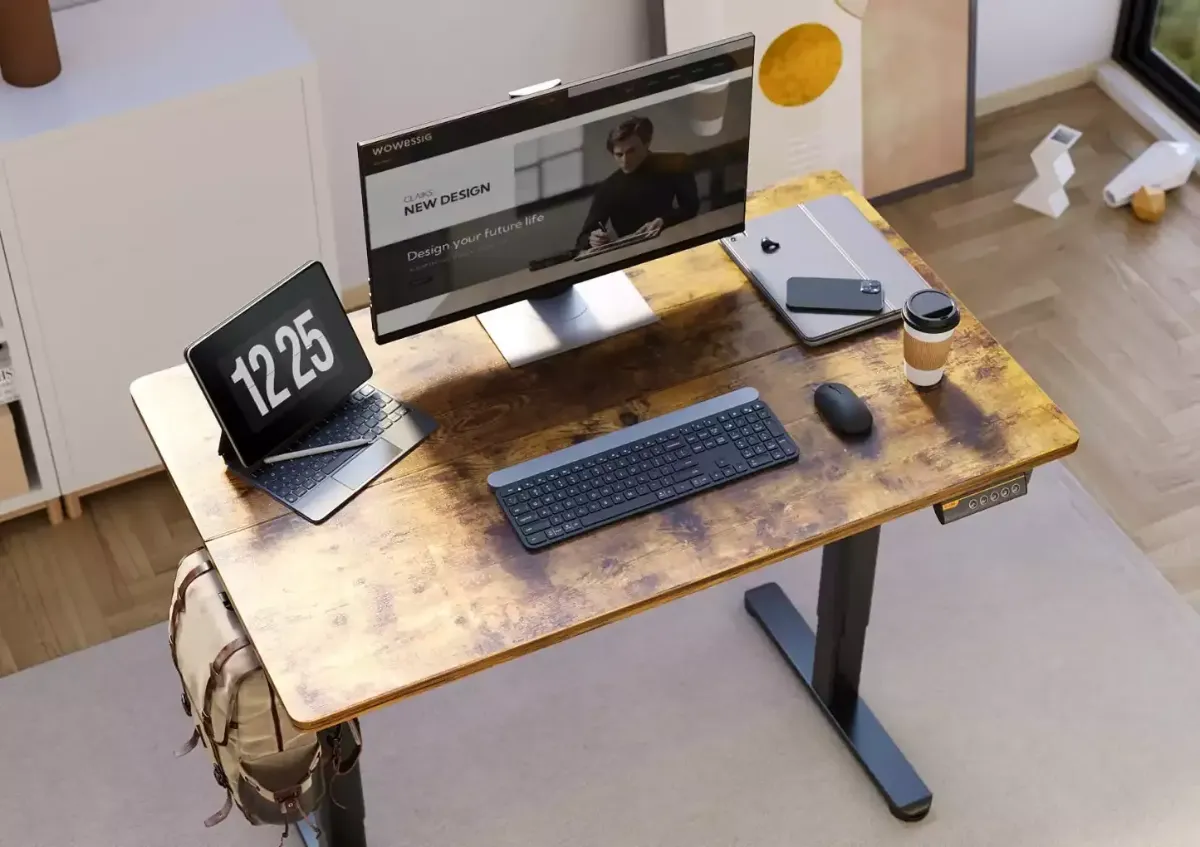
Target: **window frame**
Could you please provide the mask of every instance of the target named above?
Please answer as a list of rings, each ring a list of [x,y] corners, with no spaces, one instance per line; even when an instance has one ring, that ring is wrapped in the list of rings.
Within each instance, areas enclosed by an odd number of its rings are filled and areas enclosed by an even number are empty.
[[[1200,87],[1179,70],[1153,47],[1154,30],[1161,0],[1123,0],[1118,23],[1112,56],[1115,62],[1127,71],[1195,130],[1200,131]]]

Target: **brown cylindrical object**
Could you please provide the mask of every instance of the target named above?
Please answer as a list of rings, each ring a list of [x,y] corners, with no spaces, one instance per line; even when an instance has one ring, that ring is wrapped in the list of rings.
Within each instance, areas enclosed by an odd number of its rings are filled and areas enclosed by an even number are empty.
[[[61,71],[61,63],[48,0],[0,0],[0,74],[7,83],[20,87],[34,87],[46,84],[56,78]]]
[[[931,371],[943,368],[947,361],[953,338],[949,337],[937,342],[931,342],[919,339],[909,331],[905,331],[903,338],[903,353],[905,362],[912,367],[920,370]]]

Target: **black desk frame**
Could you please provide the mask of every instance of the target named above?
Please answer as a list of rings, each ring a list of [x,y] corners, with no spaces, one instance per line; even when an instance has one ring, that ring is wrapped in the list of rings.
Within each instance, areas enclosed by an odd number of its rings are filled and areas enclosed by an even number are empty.
[[[861,667],[874,584],[880,527],[874,527],[830,544],[823,549],[816,633],[776,583],[768,583],[745,592],[744,600],[747,611],[759,622],[883,795],[893,815],[906,822],[924,819],[932,805],[932,794],[858,692]]]

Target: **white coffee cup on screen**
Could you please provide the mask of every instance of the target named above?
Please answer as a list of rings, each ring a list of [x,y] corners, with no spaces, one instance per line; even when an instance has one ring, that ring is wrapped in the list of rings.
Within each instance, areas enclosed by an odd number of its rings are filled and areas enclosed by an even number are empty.
[[[925,289],[910,295],[903,308],[904,334],[904,371],[909,381],[919,389],[932,389],[941,383],[955,330],[961,321],[961,314],[954,300],[948,295],[936,289]]]

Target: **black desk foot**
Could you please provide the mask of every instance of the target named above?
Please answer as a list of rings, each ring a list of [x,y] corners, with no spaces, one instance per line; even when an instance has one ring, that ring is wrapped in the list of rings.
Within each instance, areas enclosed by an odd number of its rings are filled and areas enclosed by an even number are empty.
[[[904,822],[924,819],[931,807],[933,796],[857,691],[862,652],[872,590],[879,530],[873,529],[826,547],[823,561],[816,634],[777,584],[769,583],[745,592],[745,605],[801,679],[886,800],[893,815]]]

